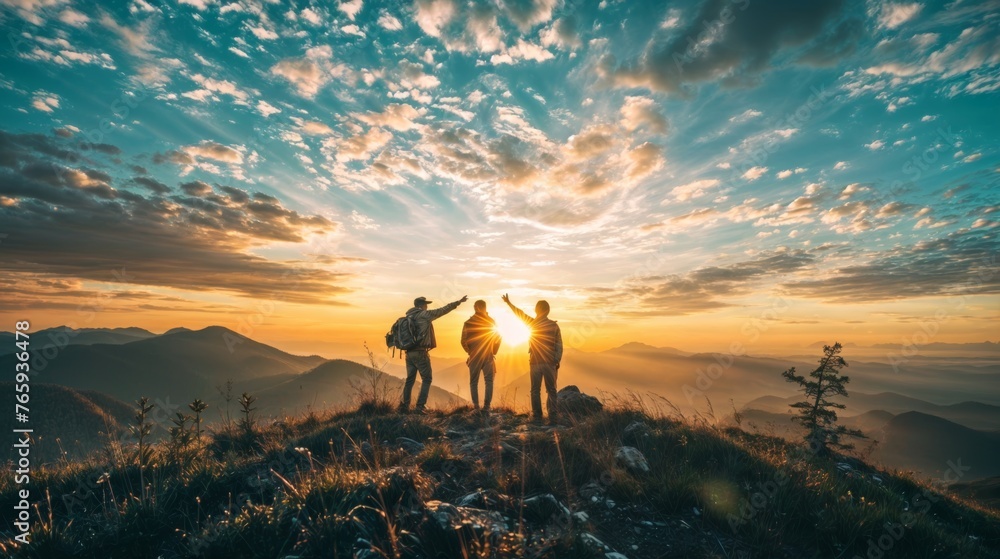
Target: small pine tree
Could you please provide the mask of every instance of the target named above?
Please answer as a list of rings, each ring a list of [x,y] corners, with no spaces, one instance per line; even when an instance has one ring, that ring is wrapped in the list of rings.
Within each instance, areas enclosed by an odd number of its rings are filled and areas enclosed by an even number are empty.
[[[849,365],[840,355],[842,348],[841,343],[836,343],[832,346],[824,346],[824,355],[819,361],[819,367],[809,374],[812,380],[800,375],[796,375],[794,366],[781,374],[789,382],[794,382],[801,387],[807,399],[790,406],[801,411],[792,419],[803,425],[807,431],[805,439],[815,450],[818,455],[828,454],[831,447],[847,450],[852,449],[854,445],[841,443],[841,437],[847,436],[859,438],[867,438],[861,431],[836,424],[837,420],[837,409],[844,409],[846,405],[828,400],[833,396],[848,396],[845,386],[851,379],[847,376],[840,375],[840,369]]]
[[[137,455],[137,459],[140,477],[140,481],[142,501],[145,502],[145,470],[152,458],[152,450],[147,440],[151,434],[153,425],[148,421],[150,412],[154,409],[154,405],[150,403],[148,397],[141,397],[136,403],[136,412],[134,416],[134,423],[129,428],[131,432],[138,442]]]
[[[247,433],[251,433],[254,428],[254,423],[253,412],[257,409],[251,406],[256,402],[256,397],[246,392],[243,392],[238,402],[241,408],[241,413],[243,413],[244,417],[241,422],[242,426]]]
[[[196,442],[200,444],[201,440],[201,432],[202,434],[201,425],[202,421],[201,418],[201,414],[207,409],[208,405],[198,398],[189,404],[189,408],[195,413],[194,418]]]
[[[193,439],[193,434],[192,430],[188,428],[188,423],[193,421],[193,417],[177,411],[174,418],[170,421],[175,425],[169,429],[170,441],[168,448],[170,449],[170,457],[173,463],[180,465],[184,462],[186,452]]]

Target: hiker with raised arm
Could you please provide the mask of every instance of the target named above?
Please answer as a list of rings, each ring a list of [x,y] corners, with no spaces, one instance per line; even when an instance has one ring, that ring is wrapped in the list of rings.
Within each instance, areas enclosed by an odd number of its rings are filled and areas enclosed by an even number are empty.
[[[475,313],[464,323],[461,336],[461,345],[469,356],[467,362],[470,372],[470,395],[475,410],[486,414],[490,411],[495,375],[495,356],[500,346],[501,337],[497,331],[494,319],[487,313],[485,300],[477,300],[474,304]],[[478,388],[480,374],[484,377],[485,389],[482,409],[479,405]]]
[[[423,297],[419,297],[414,300],[412,308],[407,311],[405,316],[396,321],[387,337],[393,337],[393,346],[405,350],[406,378],[398,410],[405,414],[409,409],[412,391],[418,372],[421,378],[421,386],[415,408],[417,412],[424,413],[432,381],[432,371],[429,351],[437,346],[432,322],[450,312],[468,299],[466,295],[460,299],[436,309],[429,310],[430,301]]]
[[[530,328],[529,347],[530,381],[531,385],[530,393],[533,421],[538,422],[542,421],[541,388],[543,381],[547,395],[547,408],[550,424],[555,425],[558,417],[557,378],[563,352],[563,346],[560,328],[556,322],[548,318],[550,307],[548,302],[543,300],[538,301],[535,306],[536,317],[532,317],[511,303],[508,295],[504,294],[502,298],[516,316]]]

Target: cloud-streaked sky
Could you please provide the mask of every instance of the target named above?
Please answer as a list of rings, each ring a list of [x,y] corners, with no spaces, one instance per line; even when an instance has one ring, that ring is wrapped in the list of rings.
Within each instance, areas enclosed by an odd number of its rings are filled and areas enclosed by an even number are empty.
[[[0,99],[5,116],[0,137],[0,276],[5,320],[32,318],[38,326],[229,326],[265,340],[371,342],[420,294],[444,303],[465,294],[487,298],[498,315],[505,290],[528,309],[538,297],[549,299],[573,346],[599,349],[632,340],[697,349],[724,348],[754,332],[758,350],[836,339],[858,343],[899,342],[912,337],[924,320],[938,323],[933,342],[995,339],[1000,285],[997,259],[1000,180],[1000,1],[911,2],[833,0],[708,0],[664,2],[525,0],[280,2],[191,0],[84,3],[65,0],[3,0]]]

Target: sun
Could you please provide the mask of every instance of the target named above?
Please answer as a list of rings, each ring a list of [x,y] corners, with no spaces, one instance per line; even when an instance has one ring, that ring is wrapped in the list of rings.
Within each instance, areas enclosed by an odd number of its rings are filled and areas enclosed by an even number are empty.
[[[510,312],[501,312],[494,316],[496,323],[496,330],[502,336],[504,345],[517,346],[527,342],[530,335],[530,328]]]

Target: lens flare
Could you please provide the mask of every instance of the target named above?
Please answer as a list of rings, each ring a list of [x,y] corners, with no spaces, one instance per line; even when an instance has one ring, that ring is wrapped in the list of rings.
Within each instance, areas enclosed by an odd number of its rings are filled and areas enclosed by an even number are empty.
[[[518,318],[508,311],[503,311],[491,316],[496,320],[496,330],[502,337],[505,346],[517,346],[527,342],[530,335],[530,329]]]

